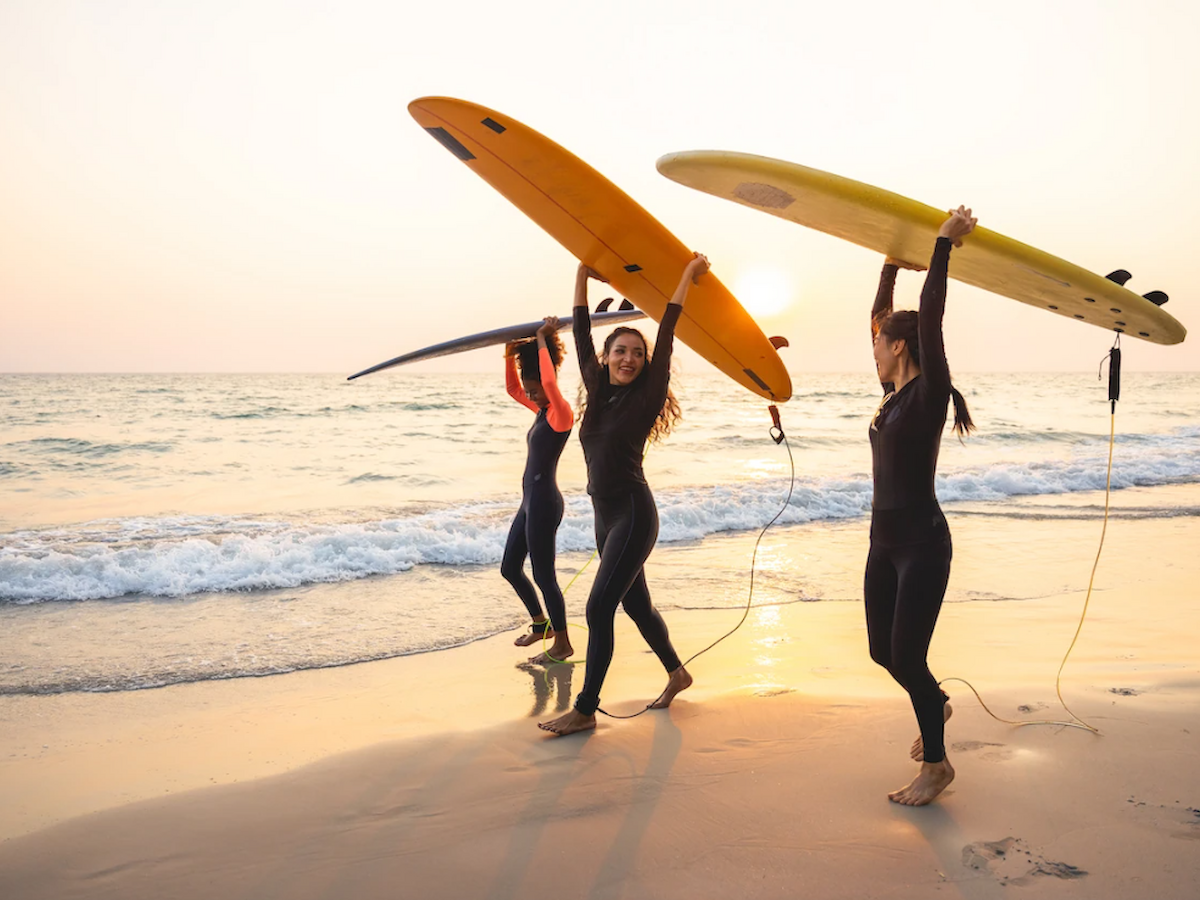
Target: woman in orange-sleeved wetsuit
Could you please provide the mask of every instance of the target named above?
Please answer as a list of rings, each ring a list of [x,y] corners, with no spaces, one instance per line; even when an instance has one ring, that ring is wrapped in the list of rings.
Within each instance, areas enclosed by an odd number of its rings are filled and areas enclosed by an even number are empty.
[[[951,249],[974,229],[971,211],[960,206],[940,228],[917,311],[892,311],[892,298],[897,268],[920,268],[888,257],[884,266],[871,318],[874,358],[885,395],[869,429],[874,481],[869,553],[863,580],[870,654],[909,693],[921,732],[912,755],[923,763],[920,773],[908,786],[888,794],[890,800],[905,805],[924,805],[936,798],[955,777],[944,752],[944,722],[951,712],[946,697],[928,668],[927,653],[948,582],[952,552],[949,529],[934,492],[937,461],[949,400],[954,399],[955,428],[961,436],[973,426],[964,399],[951,383],[942,332]]]
[[[522,482],[523,500],[510,529],[501,567],[502,576],[513,586],[532,618],[531,630],[514,641],[517,646],[527,646],[548,637],[554,641],[548,651],[533,658],[536,663],[567,659],[573,652],[568,639],[564,598],[557,581],[555,565],[555,539],[565,506],[556,481],[557,464],[573,426],[574,414],[557,387],[556,371],[563,357],[563,346],[557,335],[558,318],[547,317],[537,333],[536,341],[509,345],[506,349],[506,387],[511,397],[537,414],[527,436],[527,460]],[[523,570],[527,555],[531,563],[534,580],[542,592],[549,618],[544,614],[533,585]]]

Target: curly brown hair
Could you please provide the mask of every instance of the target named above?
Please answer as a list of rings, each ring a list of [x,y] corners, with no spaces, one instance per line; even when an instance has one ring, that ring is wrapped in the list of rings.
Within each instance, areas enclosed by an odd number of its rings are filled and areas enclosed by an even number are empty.
[[[515,358],[520,377],[528,380],[541,381],[538,341],[534,338],[523,341],[512,346],[506,351],[506,356]],[[556,332],[546,342],[548,352],[552,363],[557,372],[566,353],[565,345]]]
[[[656,443],[667,437],[683,417],[681,407],[669,386],[664,403],[647,437],[648,443]],[[640,339],[646,349],[644,365],[633,385],[639,384],[651,362],[650,346],[644,335],[639,330],[626,326],[618,326],[605,340],[602,358],[608,355],[616,339],[623,334],[633,335]],[[587,399],[585,385],[581,384],[578,402],[581,420],[586,415]]]

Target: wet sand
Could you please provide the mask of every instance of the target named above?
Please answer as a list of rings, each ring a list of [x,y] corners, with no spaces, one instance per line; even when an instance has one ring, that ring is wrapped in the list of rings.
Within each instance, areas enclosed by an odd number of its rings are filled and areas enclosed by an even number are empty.
[[[900,808],[885,797],[916,774],[907,750],[917,731],[907,699],[867,657],[861,607],[854,601],[757,605],[740,631],[689,667],[698,681],[670,708],[628,721],[601,720],[595,733],[556,740],[534,726],[568,706],[583,677],[570,666],[521,668],[509,634],[444,652],[328,670],[118,694],[0,697],[0,894],[6,897],[504,897],[547,892],[566,897],[1195,897],[1200,889],[1200,682],[1197,518],[1149,518],[1113,522],[1085,627],[1062,680],[1069,707],[1102,733],[1054,725],[1018,727],[991,719],[963,684],[947,682],[956,710],[946,735],[957,781],[929,808]],[[946,604],[930,656],[936,676],[969,678],[998,717],[1063,720],[1053,678],[1079,619],[1099,523],[1035,515],[1017,524],[964,514],[951,519],[956,541],[955,579],[995,582],[1032,600],[967,600]],[[616,660],[603,694],[606,709],[634,713],[661,690],[664,675],[628,621],[619,620]],[[735,537],[656,554],[659,583],[669,585],[674,564],[744,573],[750,540]],[[672,635],[685,657],[733,625],[739,610],[669,612]],[[808,550],[792,531],[770,535],[776,564],[755,604],[790,599],[786,573]],[[822,567],[860,578],[865,536],[849,529],[823,546]],[[1191,488],[1174,490],[1171,505],[1194,501]]]

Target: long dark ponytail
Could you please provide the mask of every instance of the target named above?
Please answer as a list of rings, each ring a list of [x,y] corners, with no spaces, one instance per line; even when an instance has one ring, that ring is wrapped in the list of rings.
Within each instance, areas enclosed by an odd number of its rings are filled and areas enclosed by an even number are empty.
[[[919,314],[912,310],[899,310],[890,314],[879,323],[878,330],[890,341],[904,339],[911,359],[918,367],[920,363],[919,350],[919,333],[918,328]],[[972,431],[975,427],[963,395],[951,384],[950,390],[955,412],[953,428],[960,438]]]

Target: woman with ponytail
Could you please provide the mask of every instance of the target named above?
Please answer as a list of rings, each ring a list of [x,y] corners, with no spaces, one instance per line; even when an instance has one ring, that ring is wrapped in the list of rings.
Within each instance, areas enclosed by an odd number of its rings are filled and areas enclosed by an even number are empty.
[[[888,795],[893,802],[913,806],[929,804],[950,784],[955,774],[945,755],[944,725],[952,709],[927,665],[928,650],[949,578],[952,549],[948,527],[935,495],[935,471],[949,400],[954,399],[954,430],[961,436],[974,428],[964,398],[952,385],[944,349],[942,329],[950,254],[976,226],[970,210],[961,206],[941,225],[917,312],[892,310],[892,296],[898,267],[919,268],[890,257],[885,261],[871,319],[875,363],[885,394],[870,426],[874,483],[869,553],[863,580],[870,654],[909,693],[921,731],[911,755],[923,765],[912,783]]]
[[[643,568],[658,535],[658,513],[641,465],[646,443],[665,437],[680,417],[680,409],[668,386],[674,331],[691,283],[708,271],[708,259],[697,253],[687,266],[661,320],[653,360],[643,334],[632,328],[618,327],[605,342],[603,356],[598,359],[592,338],[587,293],[588,278],[605,279],[581,263],[575,285],[574,332],[586,401],[580,431],[595,514],[595,530],[600,563],[587,604],[588,642],[584,685],[571,712],[538,726],[559,736],[594,729],[602,685],[613,655],[615,613],[621,604],[668,673],[668,684],[651,708],[664,708],[693,682],[672,645],[665,622],[651,602]]]

